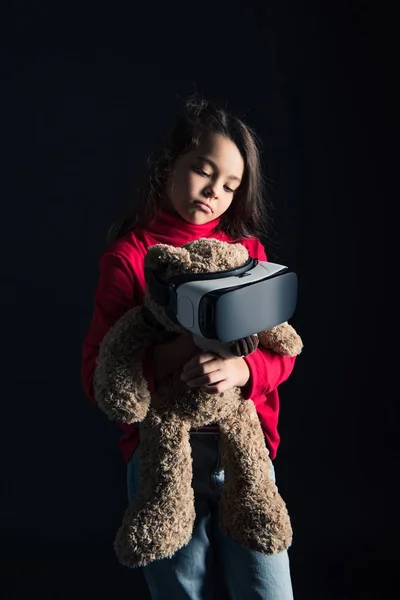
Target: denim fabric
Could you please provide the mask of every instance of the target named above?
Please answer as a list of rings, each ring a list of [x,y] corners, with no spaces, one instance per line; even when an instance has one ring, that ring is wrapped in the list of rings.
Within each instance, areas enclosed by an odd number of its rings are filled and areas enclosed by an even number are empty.
[[[193,466],[193,486],[195,494],[196,519],[192,538],[189,544],[178,551],[172,558],[155,561],[142,569],[152,600],[212,600],[218,597],[216,584],[218,577],[222,577],[231,600],[293,600],[288,553],[284,552],[270,556],[246,549],[222,533],[218,524],[218,500],[224,479],[224,473],[220,463],[219,436],[211,434],[191,434]],[[127,482],[129,502],[137,492],[139,481],[139,463],[136,451],[128,466]],[[275,474],[272,466],[271,478],[275,481]]]

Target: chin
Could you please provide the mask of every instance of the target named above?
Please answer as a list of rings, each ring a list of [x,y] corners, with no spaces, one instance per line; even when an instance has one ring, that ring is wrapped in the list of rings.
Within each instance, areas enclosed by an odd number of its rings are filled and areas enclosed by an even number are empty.
[[[186,221],[192,224],[201,225],[209,222],[215,219],[214,214],[207,214],[197,210],[193,210],[189,209],[190,210],[182,211],[180,212],[180,216]]]
[[[195,214],[189,214],[186,219],[187,220],[191,223],[194,224],[201,225],[205,224],[214,220],[215,218],[213,214],[209,215],[203,214],[193,213]]]

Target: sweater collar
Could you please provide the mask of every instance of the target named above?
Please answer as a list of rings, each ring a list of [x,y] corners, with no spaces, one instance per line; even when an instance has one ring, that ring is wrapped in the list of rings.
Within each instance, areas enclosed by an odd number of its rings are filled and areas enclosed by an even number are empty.
[[[157,218],[146,227],[147,233],[160,243],[165,243],[177,246],[183,245],[188,242],[203,237],[210,237],[220,221],[219,217],[207,223],[200,225],[191,224],[184,220],[180,215],[171,213],[163,209],[159,211]]]

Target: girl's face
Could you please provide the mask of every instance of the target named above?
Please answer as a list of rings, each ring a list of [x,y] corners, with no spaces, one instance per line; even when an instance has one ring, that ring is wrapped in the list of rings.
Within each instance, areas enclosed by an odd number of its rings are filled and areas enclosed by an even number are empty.
[[[210,137],[200,147],[179,157],[174,166],[174,170],[167,182],[168,208],[178,214],[186,221],[192,224],[201,225],[218,218],[228,209],[242,180],[244,168],[244,161],[236,145],[225,137],[215,135]]]

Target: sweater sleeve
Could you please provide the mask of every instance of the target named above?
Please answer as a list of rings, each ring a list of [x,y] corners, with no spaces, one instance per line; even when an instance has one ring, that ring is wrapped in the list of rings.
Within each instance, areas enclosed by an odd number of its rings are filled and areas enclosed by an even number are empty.
[[[243,389],[243,395],[245,399],[258,398],[271,392],[274,390],[289,377],[294,367],[295,361],[295,357],[282,356],[275,354],[269,350],[262,348],[256,350],[253,354],[244,358],[250,370],[250,379],[247,385]]]
[[[123,257],[111,254],[103,254],[99,262],[99,279],[94,300],[94,310],[90,326],[82,345],[81,380],[86,395],[94,402],[93,378],[101,342],[108,331],[127,311],[136,305],[134,289],[135,285],[133,272]],[[149,365],[151,358],[150,350],[145,356],[143,368],[146,378],[150,379],[149,384],[150,390],[153,386],[152,377],[152,370]]]
[[[247,364],[250,372],[250,378],[248,383],[243,389],[243,396],[247,399],[261,397],[273,391],[290,376],[294,367],[296,357],[282,356],[259,346],[257,350],[245,358]],[[250,254],[261,261],[267,261],[266,251],[259,240],[254,240],[254,244],[250,250]]]

